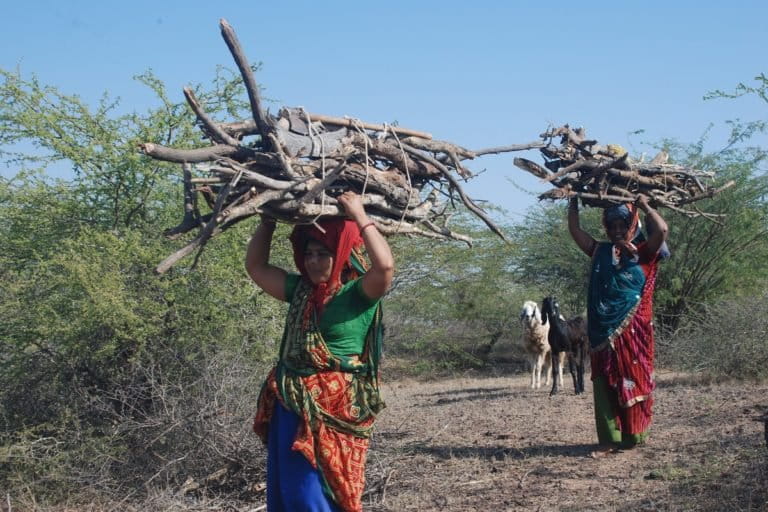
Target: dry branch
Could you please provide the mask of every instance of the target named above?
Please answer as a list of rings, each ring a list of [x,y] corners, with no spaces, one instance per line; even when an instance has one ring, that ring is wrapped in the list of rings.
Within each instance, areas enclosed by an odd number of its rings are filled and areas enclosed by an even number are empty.
[[[540,151],[544,159],[544,166],[520,158],[513,160],[516,166],[552,184],[554,188],[540,195],[540,199],[563,199],[577,196],[585,204],[598,207],[604,207],[619,203],[633,202],[641,194],[648,196],[650,204],[656,207],[665,207],[689,216],[718,217],[695,209],[686,209],[681,206],[712,197],[733,185],[732,181],[717,188],[704,185],[704,181],[712,181],[713,173],[665,163],[669,156],[663,151],[647,164],[631,160],[627,152],[615,145],[600,146],[595,140],[588,140],[583,128],[573,130],[566,124],[541,134],[542,142]]]
[[[306,112],[303,108],[281,108],[274,117],[264,109],[255,76],[233,29],[225,20],[220,20],[221,33],[240,71],[250,103],[252,118],[225,123],[213,121],[190,88],[183,89],[186,99],[211,145],[193,149],[168,148],[148,141],[140,149],[151,158],[184,164],[184,216],[179,225],[166,231],[166,236],[176,239],[186,233],[195,232],[194,238],[158,265],[157,272],[165,272],[182,258],[197,251],[197,258],[209,240],[244,219],[261,214],[292,224],[315,222],[320,217],[345,215],[335,197],[345,190],[353,190],[363,195],[363,204],[383,234],[427,237],[473,243],[470,238],[447,228],[447,204],[462,204],[503,239],[503,234],[490,218],[464,191],[461,183],[473,175],[461,162],[481,155],[541,147],[541,143],[491,148],[476,152],[445,141],[434,140],[430,133],[392,125]],[[199,194],[213,211],[202,215],[198,208]],[[245,144],[243,137],[256,134],[255,142]]]
[[[540,197],[554,199],[580,196],[585,203],[599,206],[632,200],[640,193],[649,195],[651,204],[699,215],[699,210],[684,210],[682,206],[720,192],[701,183],[712,175],[668,164],[662,154],[647,165],[631,161],[627,155],[587,139],[584,130],[564,126],[542,133],[542,141],[473,150],[445,141],[434,140],[429,133],[402,127],[306,112],[303,108],[281,108],[274,117],[263,108],[258,84],[232,27],[224,20],[220,21],[221,33],[241,73],[251,107],[252,118],[226,123],[213,121],[188,87],[183,92],[210,146],[193,149],[168,148],[148,141],[140,149],[151,158],[184,164],[184,216],[180,224],[164,233],[172,239],[196,230],[194,238],[160,264],[156,270],[163,273],[182,258],[197,250],[197,258],[209,240],[244,219],[261,214],[292,224],[315,222],[319,217],[345,215],[335,198],[344,190],[353,190],[363,195],[363,204],[382,233],[472,242],[470,238],[447,228],[448,205],[460,204],[486,224],[491,231],[505,238],[488,214],[466,194],[461,183],[474,175],[460,163],[490,154],[539,149],[545,160],[543,167],[527,159],[515,159],[515,165],[551,183],[555,188]],[[198,193],[213,211],[202,216],[198,208]],[[256,141],[245,144],[243,137],[256,134]]]

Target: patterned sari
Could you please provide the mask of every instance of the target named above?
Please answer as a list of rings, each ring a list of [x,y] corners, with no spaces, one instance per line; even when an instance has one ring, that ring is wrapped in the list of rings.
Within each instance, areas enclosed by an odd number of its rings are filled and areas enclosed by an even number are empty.
[[[363,353],[359,356],[339,356],[331,353],[318,327],[316,314],[311,315],[307,323],[304,314],[314,289],[302,279],[293,295],[289,308],[277,366],[270,373],[260,393],[253,429],[266,444],[271,420],[277,402],[300,417],[299,428],[292,446],[293,450],[299,452],[320,472],[324,492],[343,511],[362,511],[361,499],[364,486],[364,469],[369,440],[376,415],[384,406],[379,394],[378,381],[378,365],[381,347],[381,308],[377,307],[376,315],[366,337]]]
[[[600,444],[620,443],[628,447],[642,441],[652,418],[652,392],[655,386],[653,373],[654,339],[652,319],[652,299],[655,286],[658,256],[646,254],[645,243],[638,244],[638,257],[631,258],[623,254],[617,257],[611,243],[599,243],[593,255],[588,300],[588,326],[591,349],[592,378],[595,389],[595,413]]]

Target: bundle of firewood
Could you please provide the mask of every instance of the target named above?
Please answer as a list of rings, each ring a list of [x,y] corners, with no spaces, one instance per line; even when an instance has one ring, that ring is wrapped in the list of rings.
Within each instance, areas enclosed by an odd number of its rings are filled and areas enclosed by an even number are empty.
[[[552,184],[554,188],[540,195],[538,199],[557,199],[579,197],[583,203],[591,206],[602,207],[635,201],[640,194],[646,195],[653,207],[665,207],[689,216],[717,217],[688,204],[711,197],[734,184],[732,180],[717,188],[711,185],[714,173],[684,167],[667,163],[668,153],[662,151],[649,162],[633,161],[624,149],[616,145],[599,145],[597,141],[588,139],[583,128],[573,129],[565,125],[545,131],[541,136],[543,143],[540,150],[545,162],[543,166],[529,160],[517,158],[513,161],[515,165]]]
[[[553,184],[555,188],[541,195],[539,199],[556,199],[577,196],[587,205],[602,206],[635,200],[638,194],[646,194],[653,206],[663,206],[691,215],[709,215],[685,205],[713,195],[733,183],[714,189],[703,184],[712,174],[667,164],[661,155],[647,164],[631,161],[625,152],[587,140],[583,130],[565,126],[542,133],[542,141],[472,151],[450,142],[433,140],[430,134],[393,125],[370,123],[351,118],[312,114],[301,108],[282,108],[275,117],[264,109],[255,77],[231,26],[221,19],[221,33],[239,69],[250,103],[253,118],[223,123],[212,120],[189,87],[183,91],[209,146],[195,149],[175,149],[148,142],[141,146],[143,153],[156,159],[182,164],[184,181],[184,217],[180,224],[164,233],[172,240],[196,229],[193,239],[158,265],[157,272],[165,272],[181,259],[197,250],[197,258],[209,240],[237,223],[254,215],[266,215],[290,224],[311,224],[323,217],[345,215],[336,198],[347,189],[361,194],[367,212],[384,235],[400,234],[459,240],[471,244],[470,238],[449,228],[448,221],[459,203],[483,221],[495,233],[505,238],[493,221],[464,191],[461,185],[473,175],[461,162],[487,154],[539,149],[545,160],[544,166],[516,157],[515,165]],[[207,213],[200,213],[200,198],[208,205]]]
[[[197,116],[198,123],[211,145],[196,149],[174,149],[150,143],[141,145],[142,152],[156,159],[182,164],[184,179],[184,218],[179,225],[165,232],[172,239],[197,229],[193,240],[159,264],[156,271],[163,273],[185,256],[197,251],[198,256],[208,240],[244,219],[257,215],[267,215],[290,224],[313,223],[322,217],[345,215],[335,198],[345,190],[358,191],[369,215],[384,234],[401,234],[460,240],[471,243],[471,238],[449,229],[450,207],[461,203],[503,239],[503,235],[489,217],[464,191],[460,183],[473,176],[461,162],[481,155],[541,147],[541,142],[471,151],[451,143],[433,140],[430,134],[387,124],[372,124],[349,118],[310,114],[302,108],[282,108],[275,117],[264,110],[256,80],[233,30],[225,20],[220,21],[221,32],[241,73],[251,106],[252,119],[226,123],[214,122],[188,87],[184,91],[188,104]],[[209,212],[202,215],[199,206],[201,197],[208,205]],[[251,143],[244,143],[245,136],[254,136]]]

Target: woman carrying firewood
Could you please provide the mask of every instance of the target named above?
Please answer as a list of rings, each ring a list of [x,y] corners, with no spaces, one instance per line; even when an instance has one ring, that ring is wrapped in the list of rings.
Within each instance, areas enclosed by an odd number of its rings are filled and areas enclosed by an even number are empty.
[[[263,218],[248,246],[245,265],[250,276],[264,291],[276,298],[290,303],[277,365],[269,374],[259,396],[254,430],[267,445],[267,506],[269,511],[361,511],[365,464],[370,435],[376,415],[384,406],[379,394],[377,375],[381,340],[381,318],[380,299],[388,290],[393,279],[394,263],[390,248],[364,210],[360,196],[353,192],[346,192],[337,198],[350,219],[332,218],[310,225],[296,225],[290,237],[295,262],[300,274],[290,273],[269,263],[270,247],[275,224],[273,219]],[[363,245],[372,263],[366,270],[361,250]]]
[[[644,443],[652,417],[652,392],[655,386],[653,372],[654,343],[652,301],[660,252],[667,238],[668,228],[666,223],[650,205],[645,195],[639,195],[635,204],[620,204],[603,210],[603,222],[609,242],[598,242],[580,227],[577,197],[572,198],[568,210],[568,225],[571,236],[582,251],[592,258],[588,297],[588,331],[590,343],[595,416],[599,447],[591,456],[599,457]],[[638,228],[638,207],[645,213],[648,235],[647,240],[633,244]]]

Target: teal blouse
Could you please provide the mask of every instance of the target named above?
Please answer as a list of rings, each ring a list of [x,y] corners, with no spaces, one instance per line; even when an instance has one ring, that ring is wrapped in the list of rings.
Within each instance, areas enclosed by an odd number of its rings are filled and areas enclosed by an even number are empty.
[[[646,261],[642,256],[642,245],[640,249],[641,257],[632,260],[622,255],[619,265],[614,265],[612,260],[613,244],[600,242],[593,256],[588,295],[588,331],[591,348],[596,349],[613,339],[614,335],[639,303],[646,280],[645,265]]]

